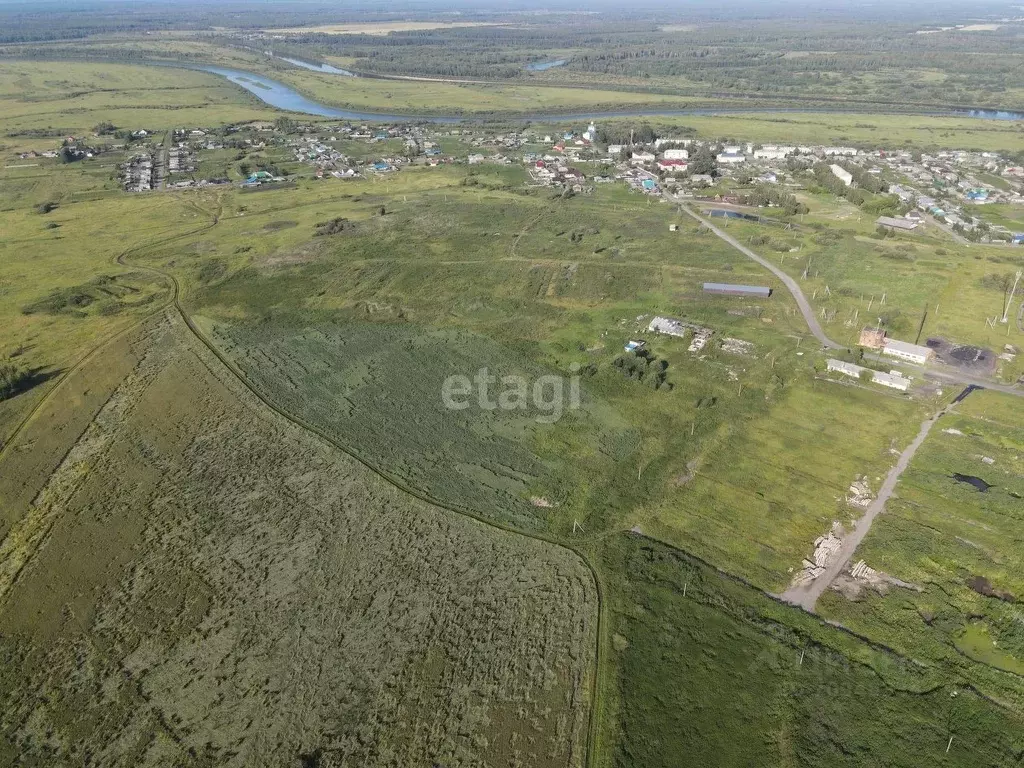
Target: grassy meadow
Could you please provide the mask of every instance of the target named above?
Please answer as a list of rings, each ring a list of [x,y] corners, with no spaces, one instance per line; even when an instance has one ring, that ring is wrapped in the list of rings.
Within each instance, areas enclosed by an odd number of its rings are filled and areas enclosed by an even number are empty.
[[[952,766],[1005,766],[1019,763],[1021,718],[934,669],[860,641],[793,608],[783,606],[701,562],[641,536],[625,534],[607,540],[601,552],[606,569],[623,575],[608,590],[614,663],[617,667],[613,729],[619,733],[613,766],[677,766],[683,761],[735,766],[935,765]]]
[[[859,552],[871,566],[916,586],[911,590],[896,590],[884,595],[868,593],[855,603],[834,597],[827,602],[824,612],[871,636],[887,636],[894,647],[909,653],[980,662],[993,670],[978,685],[1019,700],[1018,690],[1024,670],[1024,637],[1017,600],[1024,588],[1021,578],[1020,514],[1024,495],[1022,456],[1024,449],[1024,421],[1017,403],[991,392],[974,392],[940,421],[903,477],[885,515],[875,525]],[[978,477],[993,487],[984,492],[954,478],[958,475]]]
[[[0,356],[13,356],[42,382],[58,378],[99,342],[133,325],[171,298],[166,279],[117,263],[117,257],[146,245],[171,242],[178,236],[205,226],[209,220],[185,198],[102,194],[96,199],[79,189],[89,189],[89,179],[79,185],[82,176],[90,176],[89,170],[54,168],[46,174],[38,172],[31,178],[20,172],[0,172],[7,208],[0,211],[0,296],[0,319],[5,329],[0,346]],[[4,442],[16,422],[48,388],[44,384],[0,403],[0,442]],[[46,202],[56,207],[44,214],[38,207]]]
[[[0,205],[0,349],[39,374],[35,387],[0,404],[0,762],[241,765],[652,766],[697,762],[719,765],[1013,765],[1021,762],[1024,656],[1018,613],[1022,428],[1017,399],[976,391],[933,431],[857,555],[907,585],[821,599],[822,620],[774,600],[834,520],[852,521],[847,489],[860,476],[875,490],[921,421],[950,395],[901,395],[822,376],[825,356],[780,283],[672,206],[610,184],[570,197],[527,186],[521,167],[425,167],[354,181],[298,179],[283,188],[120,192],[113,151],[75,164],[17,157],[101,122],[158,129],[274,116],[213,75],[125,64],[35,63],[0,61]],[[729,222],[729,231],[781,264],[833,318],[826,332],[852,343],[884,294],[893,335],[937,334],[997,348],[1008,337],[983,325],[1000,297],[989,276],[1017,266],[1004,249],[958,246],[937,230],[878,241],[871,220],[837,200],[806,195],[812,211],[789,228]],[[1013,125],[793,114],[782,117],[695,116],[679,122],[707,134],[845,142],[881,129],[898,140],[1021,142]],[[446,409],[439,394],[448,375],[579,376],[580,407],[549,423],[536,403],[518,410]],[[653,315],[677,317],[715,331],[706,347],[646,331]],[[703,295],[703,281],[766,284],[776,292],[764,301]],[[474,89],[408,86],[412,97],[490,109]],[[236,178],[238,159],[222,150],[204,160]],[[624,343],[646,338],[651,362],[625,356]],[[374,81],[359,98],[376,105],[394,81]],[[296,170],[284,148],[269,147],[258,158]],[[977,474],[994,486],[981,494],[950,475]],[[190,326],[172,309],[171,276]],[[379,149],[353,143],[344,150],[366,158]]]
[[[0,59],[0,130],[0,144],[17,149],[32,146],[31,135],[67,136],[81,134],[103,121],[134,128],[163,129],[201,124],[237,122],[258,119],[272,119],[275,113],[246,92],[216,75],[186,69],[133,64],[59,61],[43,62]]]
[[[18,472],[5,472],[1,490],[17,518],[0,548],[0,652],[5,660],[0,677],[0,755],[5,763],[30,760],[60,765],[95,759],[109,765],[279,765],[314,760],[321,764],[395,765],[429,759],[452,765],[583,766],[595,637],[596,597],[591,571],[566,550],[485,526],[411,499],[347,457],[267,410],[176,320],[159,319],[136,336],[128,370],[121,365],[126,351],[113,346],[86,366],[89,382],[104,380],[107,396],[83,431],[73,402],[54,399],[24,435],[18,447],[62,438],[63,449],[48,452],[50,463],[27,476],[35,488],[11,488]],[[24,469],[40,457],[18,449],[4,469]],[[121,367],[120,376],[103,378],[108,369]]]

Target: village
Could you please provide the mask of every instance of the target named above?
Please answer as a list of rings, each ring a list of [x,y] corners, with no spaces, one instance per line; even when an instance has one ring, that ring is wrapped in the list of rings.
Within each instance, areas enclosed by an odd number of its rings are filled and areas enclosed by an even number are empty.
[[[667,136],[641,141],[605,142],[606,135],[592,122],[583,130],[551,131],[532,126],[507,131],[485,126],[451,127],[429,123],[363,124],[301,123],[288,118],[215,128],[182,127],[167,134],[107,127],[90,138],[66,136],[58,148],[20,153],[21,160],[43,158],[68,163],[121,154],[120,173],[124,190],[135,193],[234,182],[251,188],[306,177],[343,180],[392,173],[406,167],[434,167],[454,164],[524,166],[528,185],[561,193],[589,193],[596,184],[619,182],[640,194],[738,201],[736,189],[759,186],[794,192],[807,185],[807,173],[823,171],[832,178],[814,180],[841,195],[862,189],[891,196],[892,204],[875,222],[882,229],[910,232],[930,220],[961,242],[1022,245],[1024,233],[984,214],[988,205],[1024,206],[1024,167],[993,152],[953,150],[930,153],[898,149],[717,141]]]

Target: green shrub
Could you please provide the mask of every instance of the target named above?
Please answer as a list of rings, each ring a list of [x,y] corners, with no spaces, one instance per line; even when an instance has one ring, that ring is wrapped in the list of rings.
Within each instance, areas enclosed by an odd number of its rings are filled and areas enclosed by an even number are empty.
[[[26,386],[31,377],[30,372],[20,364],[10,360],[0,361],[0,400],[4,400],[16,394]]]

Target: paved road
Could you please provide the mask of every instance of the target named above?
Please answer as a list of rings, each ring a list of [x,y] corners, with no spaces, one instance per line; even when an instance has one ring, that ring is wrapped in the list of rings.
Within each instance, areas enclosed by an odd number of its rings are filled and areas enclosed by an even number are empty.
[[[780,268],[750,249],[697,213],[683,203],[681,209],[706,227],[721,239],[778,277],[794,297],[811,333],[828,349],[849,349],[848,345],[841,344],[832,340],[826,335],[819,322],[813,308],[797,282]],[[1024,398],[1024,390],[1015,386],[996,383],[989,380],[954,371],[944,371],[910,365],[923,375],[937,380],[959,385],[973,385]],[[891,360],[872,355],[873,359],[878,359],[891,364]]]
[[[893,493],[900,477],[907,467],[937,421],[947,411],[944,409],[923,422],[918,435],[901,454],[896,464],[889,472],[876,498],[857,522],[852,532],[844,536],[839,552],[831,561],[821,575],[810,583],[790,588],[780,596],[783,600],[799,606],[810,612],[814,612],[817,600],[828,589],[847,566],[870,529],[875,519],[884,509],[886,503]]]

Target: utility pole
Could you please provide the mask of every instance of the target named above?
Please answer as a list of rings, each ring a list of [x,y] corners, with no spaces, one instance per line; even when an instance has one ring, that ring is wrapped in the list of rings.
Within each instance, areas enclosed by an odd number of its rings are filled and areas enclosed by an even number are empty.
[[[1018,270],[1016,273],[1015,280],[1004,308],[1004,312],[1001,321],[1003,324],[1008,323],[1008,314],[1011,307],[1016,290],[1024,271]]]

